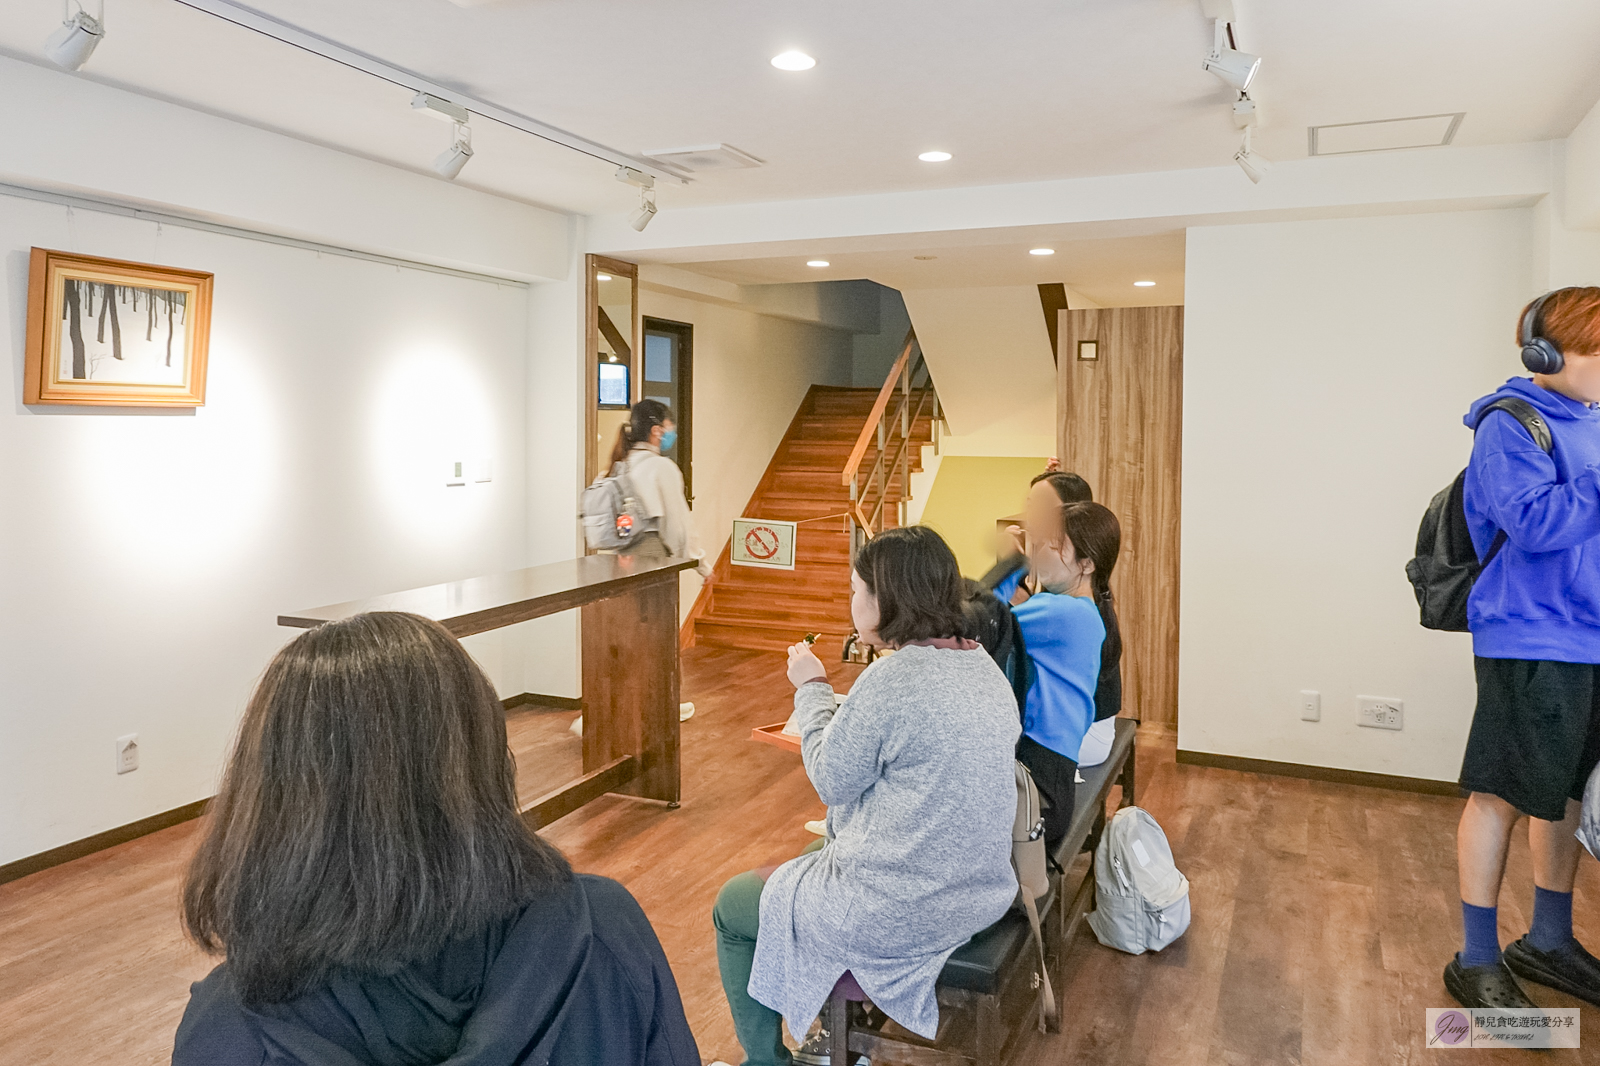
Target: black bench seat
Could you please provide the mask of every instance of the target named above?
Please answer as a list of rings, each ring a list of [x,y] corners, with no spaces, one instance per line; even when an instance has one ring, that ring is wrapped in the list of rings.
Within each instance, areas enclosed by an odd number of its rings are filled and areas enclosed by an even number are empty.
[[[875,1060],[912,1062],[927,1066],[1001,1066],[1020,1043],[1017,1038],[1038,1022],[1038,965],[1027,917],[1013,910],[958,949],[947,962],[936,985],[941,1014],[939,1034],[932,1043],[885,1023],[867,1024],[853,1017],[850,1004],[837,990],[828,1003],[828,1025],[834,1044],[832,1062],[844,1063],[863,1053]],[[1041,907],[1048,967],[1057,995],[1058,1018],[1063,1008],[1059,979],[1061,958],[1094,894],[1093,856],[1079,862],[1079,855],[1097,839],[1105,819],[1105,805],[1113,786],[1121,785],[1120,807],[1134,803],[1136,720],[1118,718],[1111,752],[1101,765],[1080,771],[1083,783],[1077,785],[1074,818],[1053,857],[1061,873],[1052,875],[1050,891]],[[958,1027],[967,1030],[965,1040],[956,1040]]]

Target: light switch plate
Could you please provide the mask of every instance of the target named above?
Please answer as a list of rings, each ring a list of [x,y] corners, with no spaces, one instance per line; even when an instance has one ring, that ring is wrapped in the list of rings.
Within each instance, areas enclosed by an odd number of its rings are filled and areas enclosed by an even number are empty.
[[[467,482],[467,465],[465,460],[450,460],[445,465],[445,486],[464,486]]]
[[[1298,702],[1299,713],[1301,720],[1315,722],[1320,720],[1320,693],[1313,690],[1303,690],[1299,693]]]

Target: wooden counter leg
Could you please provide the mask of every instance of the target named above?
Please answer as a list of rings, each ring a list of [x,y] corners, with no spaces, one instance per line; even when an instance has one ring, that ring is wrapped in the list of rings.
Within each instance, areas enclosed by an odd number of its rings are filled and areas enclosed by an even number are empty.
[[[643,766],[639,777],[617,791],[676,804],[680,798],[679,733],[678,574],[671,571],[660,580],[635,587],[624,594],[581,607],[584,712],[583,767],[587,774],[623,754],[638,755]]]

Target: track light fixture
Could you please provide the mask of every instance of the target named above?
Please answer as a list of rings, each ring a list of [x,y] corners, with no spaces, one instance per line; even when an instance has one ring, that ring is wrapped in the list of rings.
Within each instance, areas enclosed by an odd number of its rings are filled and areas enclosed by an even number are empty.
[[[1244,130],[1243,142],[1233,158],[1252,183],[1259,183],[1271,168],[1271,162],[1253,151],[1251,140],[1252,129],[1247,126]]]
[[[446,121],[463,124],[469,122],[470,114],[464,107],[439,97],[420,91],[414,95],[411,104],[412,108],[421,113]]]
[[[629,224],[637,231],[641,232],[648,226],[655,216],[658,210],[654,199],[655,195],[653,188],[649,187],[641,187],[641,206],[629,216]]]
[[[1202,65],[1204,69],[1210,72],[1241,93],[1247,91],[1258,71],[1261,61],[1260,57],[1233,48],[1229,42],[1227,25],[1220,19],[1215,22],[1214,44],[1211,51],[1205,58]]]
[[[1260,122],[1260,113],[1257,103],[1246,93],[1241,93],[1239,99],[1234,102],[1232,111],[1235,127],[1242,129],[1259,126]]]
[[[471,145],[471,129],[465,121],[453,123],[453,142],[450,148],[441,153],[432,163],[433,169],[443,177],[454,180],[474,154]]]
[[[103,4],[100,17],[90,16],[81,6],[70,1],[64,5],[63,24],[47,39],[44,50],[48,59],[62,68],[75,71],[82,68],[104,36]],[[74,6],[78,8],[75,14],[71,11]]]

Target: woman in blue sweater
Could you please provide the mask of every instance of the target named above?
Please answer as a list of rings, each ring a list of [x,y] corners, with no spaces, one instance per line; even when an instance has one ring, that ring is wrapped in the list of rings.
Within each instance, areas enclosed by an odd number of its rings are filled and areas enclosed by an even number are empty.
[[[1546,295],[1523,310],[1518,338],[1533,378],[1515,378],[1474,404],[1465,420],[1476,436],[1464,487],[1464,507],[1475,548],[1486,563],[1470,594],[1467,611],[1475,658],[1477,699],[1459,783],[1469,796],[1458,830],[1458,856],[1465,937],[1463,951],[1445,968],[1445,987],[1467,1007],[1531,1007],[1512,974],[1600,1005],[1600,963],[1572,936],[1572,893],[1580,854],[1575,834],[1585,782],[1600,758],[1600,409],[1600,288],[1567,288]],[[1512,829],[1523,814],[1528,816],[1536,898],[1530,933],[1500,952],[1496,910]],[[1548,454],[1514,414],[1490,406],[1507,398],[1533,407],[1553,438]]]
[[[1025,582],[1011,578],[996,588],[996,595],[1010,602],[1021,628],[1035,676],[1027,694],[1016,757],[1027,766],[1050,805],[1045,814],[1047,847],[1052,851],[1071,825],[1078,757],[1086,734],[1095,720],[1095,703],[1106,631],[1097,603],[1109,595],[1109,582],[1120,548],[1120,526],[1114,514],[1097,503],[1073,503],[1029,514],[1025,524],[1028,576]]]

